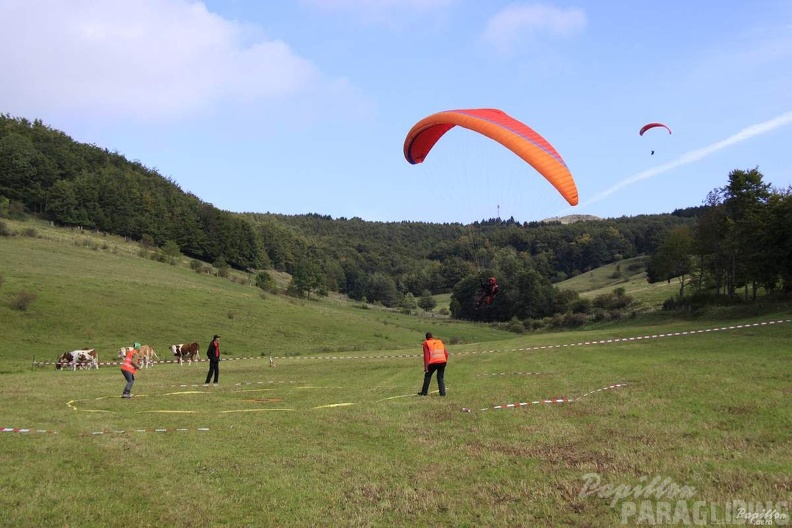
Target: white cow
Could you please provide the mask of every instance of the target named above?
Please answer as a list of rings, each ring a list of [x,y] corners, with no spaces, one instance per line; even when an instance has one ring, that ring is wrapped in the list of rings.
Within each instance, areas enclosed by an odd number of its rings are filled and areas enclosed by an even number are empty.
[[[155,352],[154,348],[148,345],[142,345],[136,355],[141,368],[148,368],[154,364],[154,357],[159,361],[159,357]],[[123,359],[129,351],[134,350],[134,347],[121,347],[118,351],[118,358]]]
[[[65,367],[69,367],[73,370],[85,368],[99,368],[98,359],[98,354],[95,349],[80,349],[63,353],[59,358],[56,364],[56,369],[60,370]]]

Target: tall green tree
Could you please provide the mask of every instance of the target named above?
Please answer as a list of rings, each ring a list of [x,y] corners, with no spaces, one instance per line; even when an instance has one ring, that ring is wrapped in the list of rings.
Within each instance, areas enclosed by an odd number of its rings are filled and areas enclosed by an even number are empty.
[[[721,191],[729,229],[725,243],[730,253],[730,276],[728,294],[733,297],[738,286],[745,285],[748,297],[748,285],[752,286],[754,298],[757,286],[763,275],[761,259],[762,253],[761,241],[763,232],[767,225],[767,203],[770,197],[770,185],[763,182],[763,175],[756,168],[749,170],[733,170],[728,177],[728,183]]]
[[[650,259],[647,269],[647,278],[649,283],[664,281],[669,281],[675,278],[679,281],[679,298],[684,297],[684,289],[692,271],[694,240],[692,229],[687,226],[682,226],[672,230],[655,253]]]
[[[397,305],[400,300],[400,296],[393,279],[389,276],[380,272],[376,272],[371,275],[367,286],[365,295],[369,302],[380,302],[387,307],[392,307]]]
[[[326,292],[325,280],[319,264],[312,256],[305,256],[298,261],[295,272],[287,291],[291,295],[299,297],[310,297],[312,292],[319,293]]]
[[[437,302],[435,298],[431,294],[428,290],[424,290],[417,302],[418,306],[422,309],[428,312],[433,310],[437,306]]]

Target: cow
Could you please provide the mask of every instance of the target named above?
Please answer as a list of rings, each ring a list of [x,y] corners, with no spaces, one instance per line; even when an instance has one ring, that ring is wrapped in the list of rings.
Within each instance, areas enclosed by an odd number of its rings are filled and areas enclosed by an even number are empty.
[[[159,357],[155,352],[154,348],[148,345],[141,345],[136,355],[141,368],[147,368],[154,365],[154,357],[159,361]],[[118,351],[118,358],[121,359],[125,358],[126,354],[130,351],[134,349],[134,347],[121,347]]]
[[[56,370],[60,370],[65,367],[69,367],[73,370],[85,368],[89,369],[93,367],[94,368],[99,369],[98,354],[95,349],[80,349],[64,353],[61,355],[56,363]]]
[[[142,368],[148,368],[149,366],[153,366],[155,357],[159,361],[159,357],[155,352],[154,348],[148,345],[142,345],[139,351],[139,355]]]
[[[186,358],[189,366],[193,361],[198,362],[197,356],[198,357],[200,345],[196,342],[186,344],[180,344],[172,345],[170,349],[174,356],[176,356],[180,365],[184,364],[182,363]]]

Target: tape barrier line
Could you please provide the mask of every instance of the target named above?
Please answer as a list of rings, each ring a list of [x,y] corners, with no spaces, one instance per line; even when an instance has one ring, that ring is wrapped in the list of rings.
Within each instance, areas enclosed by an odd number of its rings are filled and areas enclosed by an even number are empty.
[[[222,411],[218,411],[219,414],[239,413],[252,412],[270,412],[291,411],[295,411],[295,409],[287,408],[269,408],[265,409],[242,409]]]
[[[540,400],[529,402],[523,402],[511,404],[499,405],[491,407],[493,409],[497,409],[514,408],[538,404],[566,403],[570,403],[570,400],[566,398],[554,398],[547,400]],[[483,408],[485,409],[480,410],[487,410],[487,408]]]
[[[723,327],[655,334],[632,337],[606,339],[554,345],[545,345],[507,349],[493,349],[481,351],[455,352],[453,356],[482,354],[502,352],[519,352],[543,350],[552,350],[562,348],[588,346],[647,340],[709,333],[760,327],[788,323],[792,322],[792,318],[725,326]],[[221,361],[255,360],[260,359],[295,360],[349,360],[372,359],[420,358],[423,354],[403,354],[399,355],[363,356],[269,356],[229,357],[221,358]],[[178,360],[161,360],[152,362],[151,365],[164,364],[178,364]],[[33,366],[40,366],[55,365],[58,361],[48,362],[40,362],[33,360]],[[120,366],[121,362],[115,361],[113,362],[99,362],[99,366]],[[193,362],[207,362],[207,359],[198,359]]]
[[[202,427],[194,429],[184,428],[165,428],[143,429],[124,430],[96,431],[89,433],[83,433],[79,436],[95,436],[107,434],[120,434],[129,433],[152,432],[159,432],[163,433],[168,432],[183,432],[196,431],[200,432],[209,431],[210,428]],[[0,432],[7,432],[27,434],[27,433],[58,434],[57,431],[27,428],[17,428],[5,427],[0,430]]]
[[[50,434],[58,434],[57,431],[46,430],[42,429],[24,428],[4,427],[0,429],[0,432],[29,434],[27,433]]]
[[[549,373],[533,372],[502,372],[498,373],[479,374],[474,377],[498,376],[515,375],[519,376],[530,375],[544,375]]]
[[[578,401],[587,396],[600,392],[607,390],[611,390],[627,386],[627,383],[621,383],[619,384],[615,384],[604,387],[587,393],[580,396],[573,401]]]
[[[627,386],[627,383],[619,383],[606,386],[589,392],[582,395],[577,398],[571,399],[564,397],[557,397],[548,399],[499,405],[481,409],[482,412],[490,409],[506,409],[524,407],[532,405],[547,404],[552,404],[571,403],[579,401],[583,398],[593,394],[607,390],[611,390]],[[462,408],[463,412],[472,412],[467,408]]]
[[[410,393],[408,394],[400,395],[383,398],[379,400],[376,400],[376,404],[377,403],[384,401],[402,398],[407,397],[412,397],[417,395],[414,393]]]
[[[182,410],[150,410],[146,411],[139,411],[138,414],[151,413],[174,414],[198,414],[200,411]]]
[[[93,436],[110,435],[125,434],[140,433],[153,432],[157,433],[180,432],[189,432],[193,431],[198,432],[208,432],[210,429],[206,427],[194,428],[196,429],[184,428],[164,428],[142,429],[95,431],[90,433],[84,433],[80,436]]]
[[[292,384],[301,383],[303,382],[291,381],[261,381],[257,382],[239,382],[223,386],[243,386],[254,385],[277,384]],[[199,383],[195,383],[193,384],[183,384],[165,385],[165,387],[193,388],[204,387],[210,387],[215,388],[219,387],[219,385]]]

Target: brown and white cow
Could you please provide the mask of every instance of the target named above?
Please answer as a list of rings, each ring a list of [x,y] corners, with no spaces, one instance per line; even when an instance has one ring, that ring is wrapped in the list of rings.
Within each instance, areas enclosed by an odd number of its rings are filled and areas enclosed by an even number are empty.
[[[69,368],[72,370],[87,368],[99,368],[98,359],[98,354],[95,349],[80,349],[63,353],[59,358],[56,364],[56,369],[60,370],[64,368]]]
[[[176,355],[181,366],[186,358],[189,366],[193,361],[198,362],[197,356],[198,357],[200,345],[196,342],[186,344],[179,344],[173,345],[169,348],[175,357]]]
[[[159,357],[155,352],[154,348],[148,345],[141,345],[139,350],[136,355],[138,363],[140,364],[141,368],[148,368],[154,364],[154,357],[159,361]],[[133,350],[135,347],[121,347],[118,351],[118,358],[123,359],[129,351]]]

